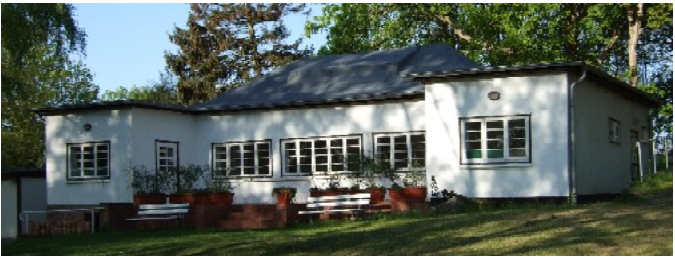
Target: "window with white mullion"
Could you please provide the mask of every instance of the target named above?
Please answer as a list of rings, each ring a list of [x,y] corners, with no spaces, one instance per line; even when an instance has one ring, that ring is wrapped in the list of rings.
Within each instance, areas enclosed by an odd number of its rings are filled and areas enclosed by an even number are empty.
[[[67,144],[68,158],[68,180],[81,180],[103,178],[109,178],[110,175],[109,142],[98,142],[96,143],[87,143]]]
[[[216,144],[213,145],[213,157],[214,177],[233,176],[267,176],[271,174],[270,165],[270,141],[255,141],[253,142],[243,142]]]
[[[529,143],[529,116],[514,116],[512,117],[498,117],[478,118],[460,119],[462,159],[462,163],[475,164],[502,163],[511,163],[530,162]]]
[[[393,167],[398,170],[424,169],[425,165],[425,138],[424,133],[388,133],[386,134],[377,134],[374,136],[375,144],[375,155],[378,160],[388,163]]]
[[[345,137],[335,138],[331,137],[329,138],[305,139],[282,140],[284,159],[284,173],[291,175],[301,175],[316,172],[322,173],[335,172],[346,172],[351,171],[346,161],[350,155],[360,154],[361,147],[360,144],[360,138],[350,137]]]

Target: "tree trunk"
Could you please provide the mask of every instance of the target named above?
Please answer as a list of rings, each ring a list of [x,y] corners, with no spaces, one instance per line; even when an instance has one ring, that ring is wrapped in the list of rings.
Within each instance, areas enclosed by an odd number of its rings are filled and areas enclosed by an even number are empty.
[[[637,47],[639,38],[641,33],[642,25],[644,14],[646,8],[643,3],[639,3],[635,4],[628,4],[628,21],[629,31],[628,50],[629,76],[629,83],[634,87],[636,87],[638,82],[638,75],[637,68],[638,58]]]

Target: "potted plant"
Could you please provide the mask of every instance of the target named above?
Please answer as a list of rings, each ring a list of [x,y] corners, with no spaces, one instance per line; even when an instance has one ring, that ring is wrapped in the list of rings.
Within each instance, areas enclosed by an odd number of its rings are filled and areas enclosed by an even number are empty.
[[[133,201],[135,205],[148,204],[162,204],[166,202],[165,195],[161,193],[160,181],[156,173],[152,173],[145,168],[145,166],[137,166],[131,165],[127,170],[128,179],[130,184],[129,185],[133,191]]]
[[[230,182],[223,180],[216,180],[210,183],[209,192],[209,200],[212,205],[231,205],[233,202],[234,193],[232,191],[233,187],[231,186]]]
[[[390,195],[392,200],[397,201],[408,200],[416,202],[424,202],[427,194],[427,189],[424,183],[425,179],[424,171],[412,171],[408,172],[405,172],[405,176],[401,179],[401,177],[397,176],[391,181],[396,181],[396,178],[402,181],[401,184],[397,182],[392,183],[392,187],[390,189]],[[403,184],[403,187],[400,185]]]
[[[293,187],[276,187],[278,188],[273,188],[272,193],[272,195],[276,195],[278,203],[278,204],[282,204],[285,205],[290,204],[292,200],[295,196],[297,192],[297,189]]]
[[[194,193],[198,191],[196,187],[197,182],[205,170],[200,166],[191,164],[187,166],[178,166],[174,173],[166,173],[169,174],[175,174],[175,177],[171,178],[175,180],[168,180],[174,185],[174,189],[173,194],[169,195],[169,199],[170,203],[187,203],[194,204]]]
[[[357,181],[365,185],[365,189],[371,194],[370,203],[372,204],[383,203],[386,192],[386,188],[377,182],[377,179],[390,178],[395,175],[395,170],[391,167],[389,163],[383,160],[379,160],[372,154],[370,155],[364,155],[350,160],[350,164],[354,164],[357,169],[351,173],[352,177],[357,178]]]

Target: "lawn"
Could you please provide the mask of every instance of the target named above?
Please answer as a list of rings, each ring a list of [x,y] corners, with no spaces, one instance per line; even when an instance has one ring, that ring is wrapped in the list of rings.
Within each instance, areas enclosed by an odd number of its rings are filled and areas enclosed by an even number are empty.
[[[507,208],[475,210],[452,214],[425,214],[415,213],[391,215],[356,221],[327,222],[310,225],[300,225],[280,230],[226,232],[187,230],[176,230],[145,232],[105,232],[94,234],[46,237],[26,237],[2,246],[2,255],[673,255],[673,210],[672,173],[663,173],[638,186],[633,187],[629,193],[615,201],[574,206],[568,205],[515,205]]]

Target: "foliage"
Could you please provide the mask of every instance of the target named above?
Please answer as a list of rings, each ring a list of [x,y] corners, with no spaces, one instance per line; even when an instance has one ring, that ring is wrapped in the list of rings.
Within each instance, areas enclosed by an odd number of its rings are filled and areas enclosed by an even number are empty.
[[[202,173],[200,177],[203,183],[205,188],[203,189],[205,192],[216,193],[230,193],[235,188],[230,181],[220,178],[214,178],[214,172],[207,164],[203,167],[208,169],[203,173]]]
[[[374,155],[370,154],[364,154],[364,155],[349,157],[346,158],[348,166],[356,169],[349,174],[350,179],[351,178],[357,179],[358,182],[363,184],[365,188],[383,188],[383,186],[377,184],[376,181],[379,178],[383,178],[392,179],[396,172],[395,168],[392,167],[390,163],[378,158]]]
[[[107,89],[101,96],[100,100],[106,101],[123,100],[144,100],[164,104],[178,104],[178,99],[176,91],[176,82],[168,70],[159,74],[160,77],[158,81],[151,81],[146,85],[139,87],[132,87],[128,89],[123,87],[120,87],[116,90],[111,91]]]
[[[67,54],[72,51],[84,51],[86,39],[86,35],[84,31],[76,25],[77,23],[73,17],[74,7],[70,4],[59,3],[37,4],[13,3],[2,3],[1,7],[2,11],[2,20],[1,24],[3,57],[3,63],[6,59],[13,66],[22,66],[28,57],[34,49],[46,45],[52,45],[54,54],[58,56],[62,56]],[[5,87],[5,75],[3,72],[3,91]]]
[[[445,3],[435,4],[354,4],[329,4],[323,7],[323,14],[305,26],[307,37],[321,29],[328,32],[326,45],[319,50],[319,55],[349,53],[435,43],[445,43],[460,51],[471,59],[484,65],[508,65],[560,61],[585,61],[637,87],[638,76],[643,84],[657,88],[651,92],[664,92],[653,95],[666,104],[653,116],[657,129],[673,131],[667,122],[672,120],[672,93],[672,73],[672,3],[648,4],[596,4],[592,3],[494,4]],[[652,79],[657,76],[662,76],[658,81]]]
[[[300,39],[292,44],[282,43],[290,34],[282,22],[283,15],[304,11],[304,5],[284,4],[263,4],[242,3],[238,4],[192,4],[186,30],[176,27],[170,38],[171,42],[179,46],[180,50],[176,54],[165,52],[165,58],[172,72],[179,78],[178,89],[181,103],[191,104],[213,99],[218,92],[223,92],[256,78],[273,69],[300,58],[311,51],[299,51]]]
[[[2,118],[2,139],[8,144],[2,145],[2,159],[5,167],[37,167],[44,166],[44,120],[29,109],[54,105],[74,103],[95,99],[98,89],[93,83],[90,71],[81,63],[72,59],[76,51],[84,51],[86,34],[76,24],[72,16],[73,7],[69,4],[30,4],[2,3],[2,10]]]
[[[191,164],[186,166],[182,165],[175,168],[175,173],[168,173],[171,174],[175,174],[175,176],[172,176],[169,180],[174,187],[172,188],[172,192],[177,193],[192,193],[198,190],[197,188],[199,179],[209,170],[208,166],[203,166]]]
[[[294,198],[297,192],[297,188],[291,187],[278,187],[272,189],[272,195],[284,194],[288,194],[291,199]]]
[[[155,171],[151,171],[147,170],[145,166],[142,165],[138,166],[134,165],[130,165],[126,170],[127,175],[127,179],[129,183],[129,187],[133,189],[134,194],[140,195],[149,194],[155,194],[164,192],[163,189],[167,187],[165,175],[161,173],[156,173]]]

